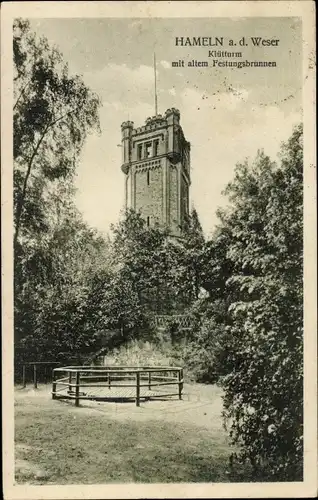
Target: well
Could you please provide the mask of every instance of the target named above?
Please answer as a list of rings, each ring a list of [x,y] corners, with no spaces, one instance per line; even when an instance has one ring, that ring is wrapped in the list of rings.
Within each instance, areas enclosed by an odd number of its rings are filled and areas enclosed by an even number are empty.
[[[181,401],[183,386],[183,368],[179,367],[147,366],[140,367],[134,366],[67,366],[53,369],[52,399],[71,399],[75,400],[75,405],[79,406],[79,400],[124,401],[135,401],[138,407],[141,400],[149,400],[157,398],[163,398],[168,399],[177,395]]]

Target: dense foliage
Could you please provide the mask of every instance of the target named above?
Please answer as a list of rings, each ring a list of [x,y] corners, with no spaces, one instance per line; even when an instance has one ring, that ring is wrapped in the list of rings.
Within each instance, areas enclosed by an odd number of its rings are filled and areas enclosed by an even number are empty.
[[[155,314],[169,314],[184,310],[197,296],[199,284],[199,266],[194,265],[194,257],[197,261],[199,255],[194,251],[199,249],[196,239],[200,241],[200,248],[203,247],[203,235],[202,230],[197,221],[197,214],[193,210],[188,219],[188,227],[184,240],[176,241],[170,238],[167,232],[156,227],[148,228],[140,214],[128,209],[123,219],[113,228],[114,237],[112,248],[113,259],[112,263],[114,276],[112,285],[107,294],[107,301],[112,311],[112,316],[117,327],[125,328],[128,338],[142,336],[144,332],[148,337],[151,333],[153,323],[152,319]]]
[[[29,360],[58,359],[70,356],[80,358],[86,352],[96,348],[97,335],[104,326],[100,316],[101,301],[95,300],[99,279],[108,277],[107,268],[108,243],[85,225],[72,202],[55,201],[59,206],[59,217],[53,221],[53,203],[51,207],[51,217],[49,221],[49,228],[40,239],[25,240],[23,247],[19,254],[15,272],[15,329],[16,355]]]
[[[226,294],[222,302],[228,304],[217,329],[216,324],[219,314],[214,314],[207,322],[206,313],[198,338],[200,344],[203,335],[207,338],[205,345],[211,346],[207,372],[216,375],[225,390],[224,413],[233,443],[240,446],[240,451],[232,458],[242,461],[248,459],[253,466],[257,477],[284,480],[300,480],[302,476],[303,366],[303,292],[302,261],[303,257],[302,230],[303,226],[302,209],[302,128],[298,126],[288,142],[282,146],[280,165],[276,165],[260,151],[253,165],[244,164],[237,166],[234,180],[226,188],[231,205],[220,214],[221,223],[216,235],[216,239],[223,235],[226,242],[225,262],[230,265],[231,273],[224,282]],[[212,339],[206,334],[207,325]]]

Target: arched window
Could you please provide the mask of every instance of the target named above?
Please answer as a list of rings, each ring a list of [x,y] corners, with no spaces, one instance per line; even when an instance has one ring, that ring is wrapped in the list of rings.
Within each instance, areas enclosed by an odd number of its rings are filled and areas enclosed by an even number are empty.
[[[157,156],[158,154],[159,142],[158,138],[157,140],[154,140],[153,145],[153,156]]]

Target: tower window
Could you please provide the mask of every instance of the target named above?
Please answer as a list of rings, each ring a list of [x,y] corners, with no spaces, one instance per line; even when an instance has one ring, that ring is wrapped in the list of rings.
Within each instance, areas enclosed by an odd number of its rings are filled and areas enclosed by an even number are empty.
[[[149,158],[151,156],[152,144],[151,142],[145,144],[145,158]]]
[[[148,169],[147,174],[147,184],[149,187],[150,181],[150,172]]]
[[[153,156],[157,156],[158,154],[159,144],[159,140],[157,139],[158,140],[154,140],[153,145]]]
[[[142,159],[142,153],[143,145],[141,144],[139,144],[137,148],[137,158],[138,160]]]
[[[147,227],[151,226],[150,225],[150,218],[151,217],[147,216]]]

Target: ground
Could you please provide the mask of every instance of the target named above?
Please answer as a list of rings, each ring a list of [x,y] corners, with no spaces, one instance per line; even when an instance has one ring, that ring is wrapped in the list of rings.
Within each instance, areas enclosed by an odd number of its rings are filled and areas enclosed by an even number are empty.
[[[83,401],[78,409],[73,402],[51,399],[50,386],[40,385],[38,390],[15,388],[15,446],[16,484],[93,484],[115,482],[222,482],[237,481],[241,478],[229,471],[228,460],[231,450],[221,419],[222,405],[221,391],[217,386],[185,385],[183,400],[157,401],[143,402],[138,409],[134,403],[116,403]]]

